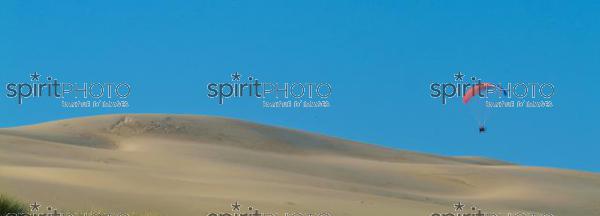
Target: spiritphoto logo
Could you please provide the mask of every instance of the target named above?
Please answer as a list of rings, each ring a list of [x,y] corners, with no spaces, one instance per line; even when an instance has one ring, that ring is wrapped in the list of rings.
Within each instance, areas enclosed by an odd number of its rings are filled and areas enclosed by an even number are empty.
[[[443,83],[435,82],[431,83],[429,87],[431,98],[440,99],[442,104],[447,104],[449,100],[456,98],[460,98],[465,104],[474,99],[478,98],[485,103],[485,107],[492,108],[522,107],[531,108],[552,108],[554,105],[551,99],[555,94],[555,84],[548,82],[489,82],[473,76],[469,79],[465,79],[465,74],[459,72],[454,75],[454,82],[447,82]]]
[[[27,82],[12,82],[6,83],[6,97],[10,99],[14,99],[19,106],[37,99],[47,98],[56,99],[61,101],[61,106],[65,108],[106,108],[129,107],[129,103],[125,100],[130,96],[132,89],[131,85],[125,82],[68,82],[62,81],[57,78],[50,75],[44,76],[36,72],[29,75]]]
[[[231,81],[216,83],[207,83],[207,96],[212,99],[216,99],[218,104],[222,105],[228,100],[232,100],[238,98],[255,98],[262,101],[262,106],[268,108],[317,107],[326,108],[331,106],[329,99],[334,89],[330,83],[322,82],[262,82],[258,79],[252,76],[244,77],[238,72],[231,74]]]
[[[108,212],[92,211],[75,212],[60,210],[51,206],[44,206],[40,203],[36,201],[29,205],[30,210],[27,212],[22,212],[18,213],[10,212],[0,216],[130,216],[126,213]]]
[[[300,212],[296,211],[274,212],[263,212],[256,208],[251,205],[244,206],[238,201],[236,201],[230,205],[231,209],[230,211],[220,212],[212,212],[206,215],[209,216],[281,216],[334,216],[331,213],[322,211]]]
[[[447,211],[439,212],[430,214],[430,216],[555,216],[554,214],[548,213],[538,213],[522,211],[495,212],[487,211],[481,209],[474,205],[470,207],[465,203],[459,202],[455,204],[452,204],[452,211]]]

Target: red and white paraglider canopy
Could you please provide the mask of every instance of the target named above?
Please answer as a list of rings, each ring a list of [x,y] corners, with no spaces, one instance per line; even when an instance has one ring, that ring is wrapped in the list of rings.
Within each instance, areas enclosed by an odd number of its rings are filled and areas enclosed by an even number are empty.
[[[506,96],[506,90],[503,89],[491,83],[489,83],[485,82],[487,83],[482,83],[474,85],[475,86],[471,88],[464,94],[463,98],[463,102],[464,104],[468,103],[471,99],[473,97],[477,95],[480,95],[480,92],[485,91],[490,88],[496,88]]]

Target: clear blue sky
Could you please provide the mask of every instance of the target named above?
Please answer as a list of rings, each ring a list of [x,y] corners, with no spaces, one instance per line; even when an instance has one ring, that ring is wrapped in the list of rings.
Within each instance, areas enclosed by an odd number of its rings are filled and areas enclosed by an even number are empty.
[[[127,81],[134,86],[130,109],[102,110],[75,110],[60,108],[55,101],[41,100],[20,106],[6,97],[4,88],[0,99],[0,126],[7,127],[73,117],[113,113],[168,113],[218,115],[304,130],[396,148],[446,155],[479,155],[529,165],[600,171],[599,108],[597,85],[600,75],[600,3],[592,1],[457,1],[117,1],[19,1],[0,2],[0,80],[3,86],[8,82],[27,81],[28,75],[34,71],[59,77],[64,80]],[[553,82],[556,86],[553,109],[514,109],[495,112],[488,123],[489,133],[480,136],[474,131],[477,126],[462,105],[455,101],[445,106],[429,97],[429,83],[452,81],[452,74],[458,71],[490,80]],[[272,81],[327,81],[334,85],[331,108],[312,110],[275,110],[262,108],[250,99],[220,105],[206,97],[206,83],[225,81],[235,71]]]

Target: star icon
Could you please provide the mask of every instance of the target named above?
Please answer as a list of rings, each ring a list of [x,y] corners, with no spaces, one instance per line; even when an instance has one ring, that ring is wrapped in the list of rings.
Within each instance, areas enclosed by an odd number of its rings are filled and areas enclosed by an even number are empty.
[[[454,204],[455,210],[456,211],[463,211],[463,210],[465,206],[463,203],[459,202],[460,203]]]
[[[240,77],[241,75],[237,72],[236,72],[230,76],[232,76],[232,81],[240,81]]]
[[[456,81],[463,81],[464,74],[463,74],[460,72],[456,73],[458,74],[454,74],[455,80]]]
[[[36,72],[34,72],[34,73],[30,75],[31,79],[31,81],[39,81],[40,74],[39,74]]]
[[[232,210],[235,211],[240,211],[240,206],[241,206],[237,200],[235,203],[231,205],[233,208]]]
[[[34,203],[30,205],[31,209],[31,211],[39,211],[41,206],[39,203],[35,202]]]

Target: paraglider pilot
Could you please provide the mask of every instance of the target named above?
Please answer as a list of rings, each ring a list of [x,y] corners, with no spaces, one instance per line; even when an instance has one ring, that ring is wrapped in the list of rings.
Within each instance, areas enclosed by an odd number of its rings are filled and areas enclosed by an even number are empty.
[[[479,127],[479,133],[484,133],[486,130],[485,125],[484,127],[483,125]]]

